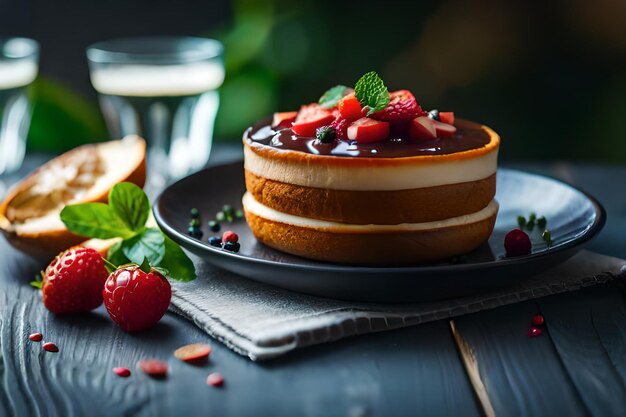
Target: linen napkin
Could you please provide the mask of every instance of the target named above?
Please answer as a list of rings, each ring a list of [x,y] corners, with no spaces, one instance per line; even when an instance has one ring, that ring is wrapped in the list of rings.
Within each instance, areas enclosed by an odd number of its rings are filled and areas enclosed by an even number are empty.
[[[171,310],[191,320],[203,330],[236,352],[255,361],[267,360],[301,347],[328,342],[355,335],[394,329],[461,315],[530,299],[573,290],[606,282],[615,278],[626,276],[626,261],[588,251],[582,251],[566,262],[508,288],[485,294],[435,302],[414,304],[379,304],[342,301],[301,294],[255,282],[217,268],[194,257],[199,277],[192,283],[174,283]]]

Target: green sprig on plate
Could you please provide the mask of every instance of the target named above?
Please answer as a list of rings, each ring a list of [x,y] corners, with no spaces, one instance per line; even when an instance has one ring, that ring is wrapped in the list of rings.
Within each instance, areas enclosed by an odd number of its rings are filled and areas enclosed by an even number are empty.
[[[159,269],[166,277],[181,281],[189,281],[196,278],[195,267],[190,259],[181,248],[158,228],[146,226],[151,210],[149,200],[142,189],[132,183],[124,182],[114,185],[109,194],[109,204],[99,203],[85,203],[66,206],[61,212],[60,217],[67,228],[72,232],[85,237],[103,239],[122,238],[122,240],[111,247],[108,252],[107,259],[110,263],[117,266],[132,263],[142,265],[147,260],[151,266]]]

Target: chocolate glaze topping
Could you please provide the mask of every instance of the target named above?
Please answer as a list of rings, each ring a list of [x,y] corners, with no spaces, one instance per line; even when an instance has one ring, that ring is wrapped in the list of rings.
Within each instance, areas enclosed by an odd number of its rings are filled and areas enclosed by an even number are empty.
[[[411,140],[406,133],[392,133],[390,139],[378,142],[362,144],[349,140],[336,140],[332,143],[324,144],[313,138],[298,136],[289,128],[276,131],[271,128],[269,120],[262,120],[245,131],[244,140],[250,143],[254,142],[280,149],[297,151],[320,155],[327,155],[349,157],[388,158],[406,157],[421,155],[445,155],[483,147],[489,143],[490,139],[489,135],[482,129],[480,124],[464,120],[455,120],[457,131],[454,138],[438,138],[431,140]]]

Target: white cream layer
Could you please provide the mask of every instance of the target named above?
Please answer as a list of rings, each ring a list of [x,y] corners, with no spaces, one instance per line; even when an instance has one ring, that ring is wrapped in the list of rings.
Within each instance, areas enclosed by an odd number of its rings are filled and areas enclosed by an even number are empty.
[[[374,224],[364,225],[345,224],[341,223],[307,218],[280,212],[264,205],[258,202],[250,193],[246,192],[243,197],[242,201],[244,209],[253,214],[268,220],[300,227],[323,229],[336,232],[366,233],[395,232],[401,231],[405,232],[414,231],[434,230],[449,227],[466,225],[482,221],[497,213],[499,206],[494,198],[485,208],[477,212],[443,220],[420,223],[405,223],[394,225],[378,225]]]
[[[445,161],[435,158],[436,162],[430,163],[402,164],[376,167],[341,165],[317,165],[310,167],[286,160],[265,158],[252,151],[248,146],[244,146],[245,169],[258,176],[280,182],[307,187],[340,190],[369,191],[383,191],[413,189],[461,183],[484,179],[494,174],[497,168],[497,149],[482,155],[472,158]]]

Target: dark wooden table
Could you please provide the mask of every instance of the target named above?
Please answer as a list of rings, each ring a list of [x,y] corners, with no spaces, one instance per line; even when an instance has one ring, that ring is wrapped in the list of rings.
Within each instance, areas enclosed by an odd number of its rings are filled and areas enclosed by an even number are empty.
[[[57,317],[47,312],[40,301],[40,293],[27,285],[39,267],[0,238],[0,415],[35,416],[116,415],[167,416],[171,415],[330,416],[472,416],[484,414],[451,334],[449,322],[445,320],[396,331],[358,337],[298,351],[268,363],[254,363],[232,352],[185,320],[169,313],[155,328],[140,334],[125,334],[110,321],[102,307],[90,314],[74,317]],[[455,320],[458,331],[473,348],[480,373],[495,413],[504,416],[626,416],[626,286],[619,281],[604,285],[464,316]],[[589,247],[602,253],[626,258],[626,168],[553,163],[538,165],[524,164],[522,168],[555,176],[577,185],[597,196],[609,212],[606,228]],[[124,380],[111,372],[112,366],[134,367],[137,361],[150,356],[169,361],[170,373],[166,380],[151,380],[139,372]],[[196,341],[209,342],[215,349],[207,366],[191,366],[172,358],[172,351],[179,346]],[[539,311],[546,317],[547,331],[537,339],[526,337],[530,318]],[[46,339],[58,343],[60,353],[45,353],[39,344],[28,342],[29,333],[41,330]],[[217,147],[212,163],[229,161],[239,156],[234,148]],[[217,389],[204,384],[207,373],[219,371],[226,377],[225,387]]]

